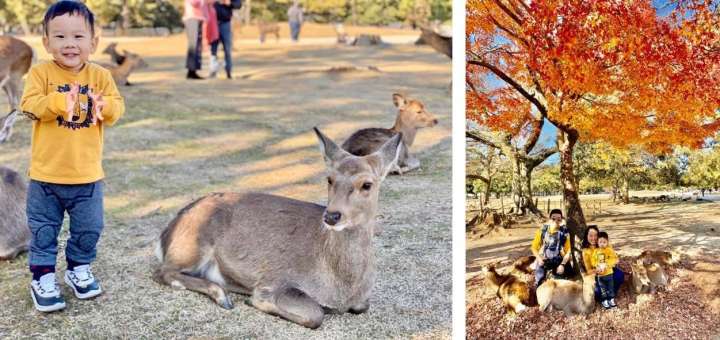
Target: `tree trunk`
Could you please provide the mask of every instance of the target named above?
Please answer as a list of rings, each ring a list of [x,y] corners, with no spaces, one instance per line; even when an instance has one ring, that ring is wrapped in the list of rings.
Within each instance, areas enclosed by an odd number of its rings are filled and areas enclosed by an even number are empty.
[[[251,16],[252,0],[246,0],[245,4],[243,6],[243,16],[242,21],[244,26],[249,26],[251,22]]]
[[[524,167],[525,172],[523,180],[524,187],[523,194],[524,194],[525,208],[527,212],[543,218],[543,213],[538,208],[533,198],[531,180],[532,169]]]
[[[586,221],[582,209],[578,193],[578,188],[573,169],[573,150],[579,136],[577,130],[570,129],[566,132],[558,128],[558,147],[560,155],[560,171],[561,182],[563,186],[563,202],[565,210],[565,215],[570,235],[571,251],[573,266],[579,274],[579,264],[575,255],[575,235],[583,235],[586,228]]]
[[[351,3],[351,22],[353,26],[357,26],[357,0],[352,0]]]
[[[486,183],[486,189],[484,192],[482,200],[481,199],[482,206],[487,206],[488,203],[491,195],[491,191],[492,179],[488,177],[488,181]]]
[[[514,210],[515,214],[520,215],[524,215],[526,211],[526,206],[524,201],[523,188],[523,179],[521,165],[521,163],[514,154],[512,158],[511,156],[513,166],[512,173],[512,196],[515,209]]]
[[[625,204],[629,204],[629,180],[626,176],[624,177],[623,178],[623,203]]]
[[[123,0],[122,10],[121,13],[121,17],[120,34],[124,36],[125,35],[126,35],[129,29],[130,25],[130,12],[128,2],[128,0]]]

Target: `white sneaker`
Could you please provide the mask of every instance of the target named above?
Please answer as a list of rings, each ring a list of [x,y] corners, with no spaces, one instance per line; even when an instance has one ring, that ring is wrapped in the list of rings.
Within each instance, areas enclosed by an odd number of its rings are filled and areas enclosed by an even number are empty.
[[[100,295],[102,291],[99,284],[95,279],[91,271],[89,265],[81,265],[75,267],[74,270],[67,270],[64,277],[66,282],[73,290],[76,297],[80,299],[88,299]]]
[[[41,276],[39,280],[31,280],[31,296],[35,307],[38,311],[45,312],[50,312],[64,309],[66,306],[65,302],[61,294],[54,272]]]
[[[215,78],[220,67],[219,60],[218,62],[217,56],[215,56],[211,55],[210,61],[209,74],[209,78]]]

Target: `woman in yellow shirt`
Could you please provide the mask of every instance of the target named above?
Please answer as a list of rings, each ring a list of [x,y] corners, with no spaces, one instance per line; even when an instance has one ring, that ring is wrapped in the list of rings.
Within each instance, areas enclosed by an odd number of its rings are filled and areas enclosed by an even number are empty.
[[[583,264],[586,271],[590,268],[592,268],[591,263],[592,253],[597,249],[599,229],[594,225],[589,225],[585,232],[585,237],[583,238],[582,247],[583,249],[582,254]],[[614,284],[614,289],[616,293],[624,281],[625,273],[616,265],[612,267],[612,271]],[[601,292],[599,287],[596,284],[595,294],[596,300],[600,301]]]

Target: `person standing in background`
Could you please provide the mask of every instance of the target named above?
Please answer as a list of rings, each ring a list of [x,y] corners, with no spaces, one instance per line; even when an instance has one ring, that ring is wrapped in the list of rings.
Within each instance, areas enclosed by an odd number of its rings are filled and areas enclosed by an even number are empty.
[[[303,20],[303,10],[298,0],[294,0],[293,4],[288,10],[287,14],[291,33],[291,38],[293,42],[297,42],[299,37],[300,30]]]
[[[214,10],[216,15],[219,37],[220,38],[211,43],[211,52],[210,75],[211,79],[215,77],[220,65],[219,64],[217,55],[219,42],[222,42],[223,46],[225,63],[225,68],[227,79],[232,79],[232,31],[231,22],[233,15],[233,8],[241,8],[241,0],[219,0],[214,3]]]
[[[187,79],[204,79],[197,74],[197,70],[201,69],[202,45],[202,32],[203,22],[207,21],[206,0],[184,0],[184,11],[183,20],[188,41],[188,46],[186,59]]]

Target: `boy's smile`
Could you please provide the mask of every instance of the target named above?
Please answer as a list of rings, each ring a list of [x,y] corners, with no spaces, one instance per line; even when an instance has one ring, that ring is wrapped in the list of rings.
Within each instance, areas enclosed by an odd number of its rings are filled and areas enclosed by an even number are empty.
[[[98,38],[93,36],[86,20],[83,16],[79,15],[64,14],[51,19],[48,23],[47,35],[43,37],[43,43],[48,53],[52,55],[55,62],[60,66],[72,72],[79,72],[88,60],[90,54],[94,53],[97,45]]]

